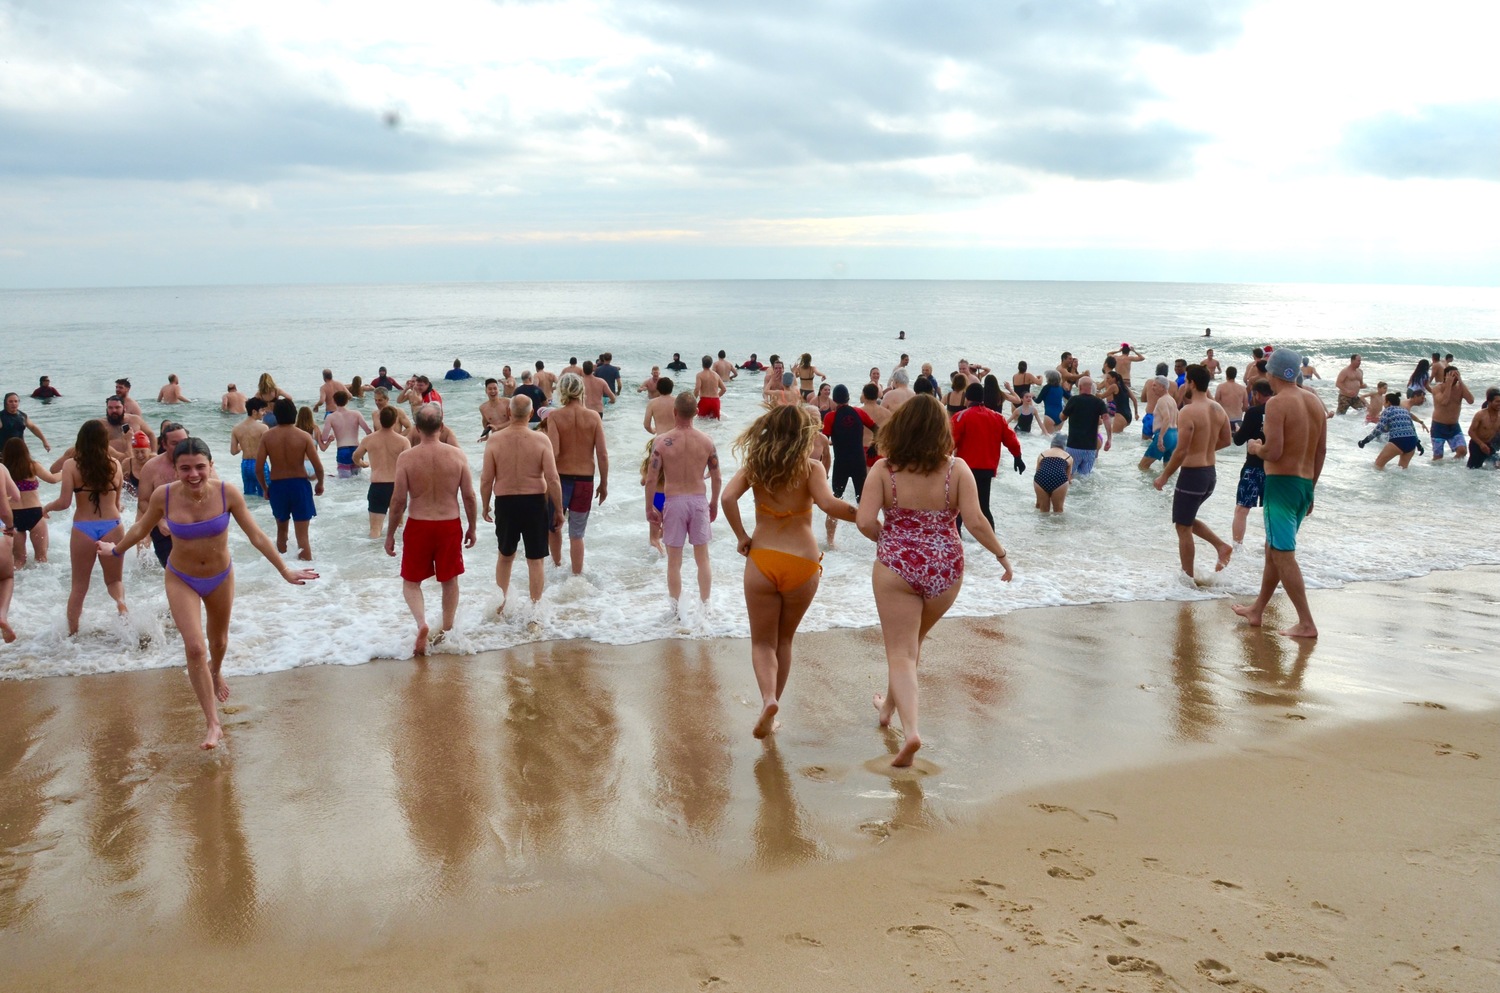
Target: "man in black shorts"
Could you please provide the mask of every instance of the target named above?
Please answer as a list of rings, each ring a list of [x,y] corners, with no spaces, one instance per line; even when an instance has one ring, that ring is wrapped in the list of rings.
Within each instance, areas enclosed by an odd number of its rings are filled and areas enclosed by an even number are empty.
[[[529,429],[533,401],[519,393],[511,399],[511,419],[504,428],[492,432],[485,448],[480,489],[485,504],[484,519],[495,522],[499,553],[496,568],[496,581],[503,595],[500,610],[504,609],[516,548],[524,543],[528,572],[530,598],[533,604],[540,602],[545,582],[543,561],[548,555],[548,529],[562,526],[562,490],[551,443],[546,435]],[[490,506],[490,494],[494,497],[493,517]]]
[[[1174,495],[1171,518],[1177,533],[1181,568],[1191,580],[1194,575],[1194,536],[1200,537],[1212,544],[1218,552],[1216,571],[1222,571],[1229,562],[1233,549],[1197,518],[1198,510],[1213,492],[1216,484],[1215,452],[1231,444],[1231,434],[1227,415],[1222,407],[1208,395],[1212,376],[1203,365],[1193,364],[1185,369],[1184,404],[1179,415],[1179,441],[1162,474],[1154,482],[1155,489],[1161,490],[1180,467],[1182,471]]]

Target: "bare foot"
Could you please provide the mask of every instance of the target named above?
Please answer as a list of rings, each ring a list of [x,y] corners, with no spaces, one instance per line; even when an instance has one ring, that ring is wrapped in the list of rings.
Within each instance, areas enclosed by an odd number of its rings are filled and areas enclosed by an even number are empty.
[[[1300,623],[1288,628],[1282,629],[1279,633],[1284,636],[1294,638],[1299,638],[1314,639],[1318,638],[1318,632],[1314,624],[1309,623],[1305,624]]]
[[[1223,571],[1229,563],[1234,550],[1233,547],[1227,544],[1222,544],[1217,551],[1219,552],[1216,567],[1216,571]]]
[[[282,538],[277,540],[276,545],[278,552],[284,555],[288,552],[288,543],[286,539]]]
[[[223,736],[222,726],[215,724],[209,728],[208,733],[204,740],[200,745],[200,749],[207,750],[214,749],[221,740]]]
[[[653,539],[650,543],[652,548],[656,550],[659,556],[664,556],[666,552],[665,546],[661,539]]]
[[[915,754],[921,747],[921,739],[915,735],[907,735],[902,747],[893,758],[891,763],[892,767],[905,768],[912,765]]]
[[[216,699],[221,702],[226,702],[230,697],[231,693],[227,683],[220,674],[215,674],[213,678]]]
[[[11,643],[15,641],[17,636],[8,621],[0,620],[0,635],[5,643]]]
[[[883,696],[876,693],[873,697],[873,706],[877,710],[878,718],[878,725],[883,728],[889,726],[892,715],[885,705],[885,700]]]
[[[429,630],[427,625],[421,625],[418,629],[414,649],[414,656],[425,656],[427,652],[428,632]]]
[[[309,549],[304,548],[299,550],[298,559],[304,561],[312,561],[312,555]]]
[[[764,706],[760,716],[753,728],[753,736],[758,739],[763,739],[773,732],[778,725],[774,719],[779,709],[779,705],[775,700]]]
[[[1262,622],[1262,611],[1253,609],[1253,605],[1245,604],[1235,604],[1230,607],[1235,613],[1243,618],[1251,626],[1261,626]]]
[[[442,629],[430,638],[430,645],[434,647],[440,645],[444,642],[448,629]]]

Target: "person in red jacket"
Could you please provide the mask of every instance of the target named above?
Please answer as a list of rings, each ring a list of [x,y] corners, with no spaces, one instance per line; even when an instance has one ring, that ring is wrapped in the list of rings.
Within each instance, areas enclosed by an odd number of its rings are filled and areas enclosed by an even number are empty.
[[[994,520],[989,506],[990,488],[999,464],[1002,445],[1012,453],[1014,471],[1024,473],[1026,467],[1018,437],[1004,416],[984,406],[983,387],[976,383],[968,386],[964,394],[965,408],[952,416],[952,430],[955,442],[955,455],[963,460],[972,470],[978,490],[980,506],[987,521],[993,526]]]

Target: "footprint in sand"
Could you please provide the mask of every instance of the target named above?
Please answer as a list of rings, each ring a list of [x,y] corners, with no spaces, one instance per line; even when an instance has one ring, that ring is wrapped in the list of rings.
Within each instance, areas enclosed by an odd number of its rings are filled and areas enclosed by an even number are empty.
[[[1453,745],[1448,743],[1434,742],[1435,754],[1439,756],[1445,756],[1453,754],[1458,754],[1468,758],[1477,760],[1481,757],[1479,753],[1470,751],[1465,751],[1458,749]]]
[[[962,955],[955,940],[946,930],[929,925],[916,924],[890,927],[886,932],[888,939],[903,946],[907,951],[925,957],[946,960],[960,959]]]
[[[1064,813],[1072,816],[1080,821],[1087,823],[1089,818],[1069,807],[1059,805],[1044,803],[1034,803],[1030,805],[1032,809],[1038,810],[1049,814]]]
[[[1215,959],[1205,958],[1195,963],[1195,971],[1211,982],[1220,985],[1229,985],[1238,983],[1238,978],[1233,969]]]
[[[799,770],[801,775],[816,782],[836,782],[844,779],[845,771],[832,769],[819,765],[810,765]]]
[[[1311,905],[1314,910],[1324,914],[1341,918],[1347,916],[1340,910],[1330,905],[1317,901],[1313,901]]]
[[[1407,701],[1406,704],[1408,705],[1431,709],[1443,710],[1447,709],[1445,705],[1439,703],[1428,701]]]
[[[1106,957],[1106,961],[1114,971],[1122,973],[1141,973],[1160,978],[1165,978],[1165,972],[1158,964],[1151,960],[1135,956],[1111,954]]]
[[[1316,972],[1328,970],[1326,964],[1315,958],[1300,953],[1267,951],[1263,954],[1267,961],[1287,966],[1295,970],[1309,972]]]
[[[834,968],[834,962],[827,956],[820,953],[824,946],[820,940],[800,932],[783,935],[783,940],[787,945],[811,957],[811,959],[800,959],[815,971],[822,973],[832,972]]]
[[[1072,852],[1056,849],[1049,849],[1041,852],[1041,858],[1050,864],[1047,873],[1050,877],[1080,881],[1091,877],[1095,874],[1093,870],[1079,862]]]

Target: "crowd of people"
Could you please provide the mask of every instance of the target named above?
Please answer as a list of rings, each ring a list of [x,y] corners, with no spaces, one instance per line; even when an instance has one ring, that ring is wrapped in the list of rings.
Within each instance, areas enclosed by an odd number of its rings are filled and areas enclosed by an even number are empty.
[[[1030,471],[1036,509],[1063,512],[1069,489],[1137,423],[1146,446],[1140,469],[1163,463],[1155,487],[1175,482],[1171,514],[1183,573],[1194,576],[1197,541],[1207,542],[1221,571],[1242,542],[1250,510],[1263,507],[1266,537],[1260,594],[1234,611],[1256,626],[1277,588],[1284,589],[1298,616],[1284,636],[1317,638],[1295,551],[1327,453],[1327,419],[1363,409],[1383,445],[1374,465],[1408,464],[1420,448],[1417,424],[1430,435],[1436,461],[1448,451],[1475,469],[1500,462],[1500,388],[1491,387],[1463,431],[1462,406],[1476,403],[1451,355],[1420,362],[1405,391],[1366,388],[1358,355],[1336,376],[1337,408],[1331,412],[1304,382],[1318,371],[1288,348],[1255,348],[1244,370],[1222,366],[1211,348],[1196,362],[1159,363],[1137,390],[1132,371],[1146,355],[1124,342],[1104,357],[1097,377],[1069,352],[1039,377],[1022,361],[1007,380],[964,358],[944,380],[905,355],[887,378],[875,367],[860,385],[831,384],[807,352],[792,360],[703,356],[690,388],[677,388],[689,368],[679,354],[645,378],[641,478],[649,540],[666,558],[666,591],[676,607],[682,595],[684,549],[692,545],[698,595],[706,606],[713,585],[708,546],[721,509],[746,562],[742,581],[761,710],[752,730],[758,738],[773,733],[791,668],[793,638],[818,589],[822,557],[813,526],[814,505],[826,514],[825,548],[835,548],[838,521],[850,522],[875,545],[872,588],[886,647],[889,683],[873,701],[881,727],[898,718],[905,738],[892,763],[909,766],[920,746],[916,673],[924,637],[955,601],[964,579],[965,527],[1011,579],[1010,559],[995,531],[989,492],[1006,453],[1016,474],[1028,472],[1018,435],[1039,429],[1049,442]],[[223,735],[216,709],[230,694],[222,673],[235,587],[227,535],[231,518],[288,583],[318,579],[311,568],[292,569],[283,559],[294,540],[301,560],[313,560],[310,525],[325,484],[322,453],[333,446],[339,476],[368,475],[369,534],[399,561],[403,595],[415,621],[414,655],[424,655],[454,628],[465,549],[476,546],[480,516],[497,530],[496,582],[504,611],[516,553],[524,552],[530,601],[543,597],[546,559],[561,567],[564,526],[572,573],[583,572],[589,513],[608,498],[610,465],[603,415],[624,394],[621,371],[606,354],[551,372],[543,364],[485,379],[479,418],[483,451],[478,490],[441,395],[426,375],[397,383],[382,366],[367,386],[357,375],[346,385],[326,369],[314,404],[301,407],[265,373],[248,396],[229,383],[219,410],[242,418],[231,431],[229,455],[240,457],[240,488],[218,475],[208,445],[169,418],[152,431],[124,378],[51,467],[34,460],[26,433],[51,452],[46,435],[9,392],[0,421],[0,517],[14,554],[0,556],[0,635],[15,641],[9,615],[17,567],[48,556],[47,516],[72,508],[67,631],[75,634],[96,565],[120,614],[127,613],[121,553],[148,540],[164,571],[167,598],[208,729],[203,748],[215,747]],[[762,412],[734,441],[740,468],[724,483],[715,442],[698,424],[719,417],[732,383],[756,377]],[[1197,516],[1217,484],[1217,452],[1243,444],[1230,543]],[[274,542],[257,525],[246,500],[267,500],[277,527]],[[430,578],[442,591],[437,631],[428,623],[423,585]],[[157,397],[160,404],[190,403],[174,373]],[[61,395],[44,376],[31,396],[44,402]],[[373,398],[373,426],[350,402]],[[747,492],[753,497],[752,527],[739,508]],[[444,381],[470,378],[457,359]],[[43,504],[42,484],[61,486],[57,498]],[[1431,426],[1414,414],[1431,396]],[[135,521],[123,523],[132,497]]]

